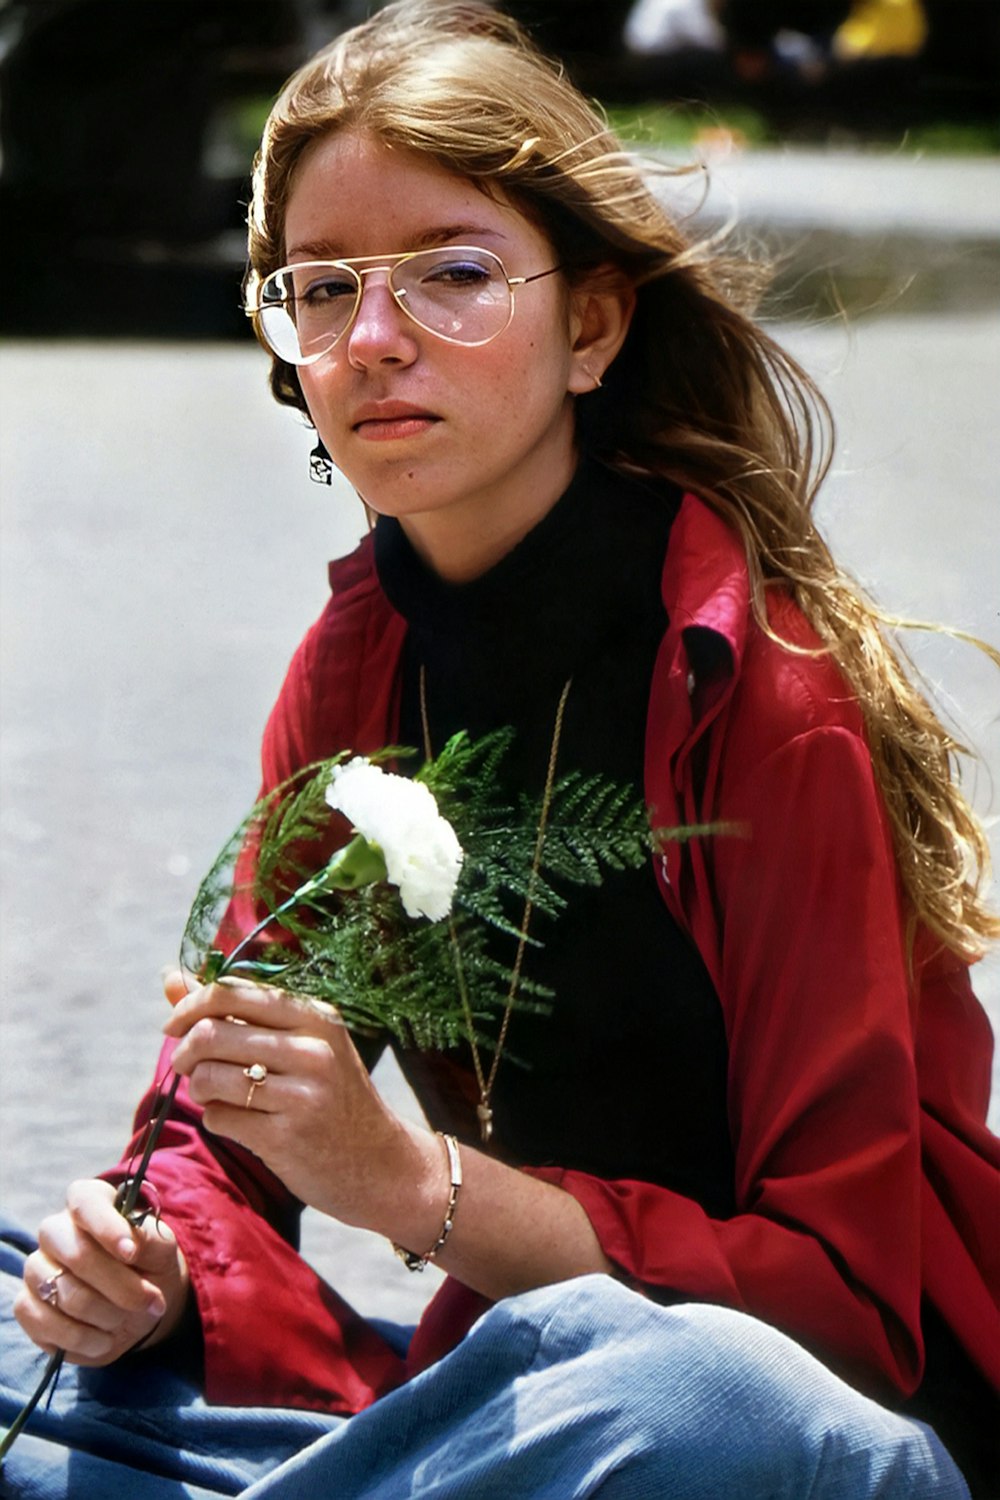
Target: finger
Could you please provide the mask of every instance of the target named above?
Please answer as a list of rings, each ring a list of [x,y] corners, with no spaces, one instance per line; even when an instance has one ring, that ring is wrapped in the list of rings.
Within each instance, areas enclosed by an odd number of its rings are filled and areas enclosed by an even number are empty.
[[[190,1076],[199,1063],[212,1061],[241,1066],[262,1065],[269,1072],[285,1075],[300,1072],[311,1073],[331,1055],[336,1055],[346,1033],[338,1036],[322,1027],[296,1031],[266,1029],[231,1018],[201,1017],[178,1043],[171,1058],[172,1067]]]
[[[144,1301],[136,1311],[106,1299],[43,1251],[35,1251],[26,1259],[22,1286],[15,1299],[14,1310],[19,1323],[36,1344],[49,1350],[62,1349],[77,1363],[101,1363],[150,1332],[166,1313],[167,1305],[163,1293],[150,1283],[146,1283]],[[137,1282],[133,1273],[124,1273]]]
[[[75,1227],[112,1257],[127,1264],[135,1260],[138,1250],[138,1241],[132,1228],[115,1207],[116,1190],[112,1184],[96,1179],[82,1179],[72,1182],[67,1190],[67,1211]],[[57,1215],[44,1222],[39,1232],[40,1242],[43,1234],[56,1232],[51,1228],[62,1216]]]
[[[25,1284],[50,1314],[55,1313],[103,1332],[116,1333],[129,1312],[108,1300],[63,1267],[54,1267],[39,1257],[37,1264],[25,1269]],[[144,1302],[136,1311],[147,1313],[153,1321],[166,1313],[166,1302],[161,1291],[150,1284]]]
[[[230,1018],[276,1029],[295,1029],[303,1019],[300,1005],[284,992],[248,984],[244,981],[225,980],[217,983],[196,988],[179,1001],[162,1029],[169,1036],[181,1037],[202,1018]]]
[[[135,1221],[127,1220],[116,1206],[117,1188],[101,1180],[82,1180],[72,1183],[67,1192],[67,1210],[78,1231],[103,1252],[137,1271],[156,1273],[170,1269],[176,1254],[176,1239],[169,1227],[150,1212]]]
[[[188,994],[190,986],[184,972],[175,966],[169,964],[161,971],[161,978],[165,996],[171,1005],[175,1006]]]
[[[161,1318],[150,1314],[130,1315],[109,1308],[106,1326],[83,1320],[60,1308],[48,1307],[41,1303],[25,1285],[17,1294],[13,1309],[18,1322],[28,1336],[41,1348],[50,1354],[61,1350],[72,1363],[87,1365],[106,1364],[152,1332]]]
[[[165,1035],[182,1038],[199,1020],[206,1018],[229,1018],[251,1025],[286,1031],[306,1030],[313,1033],[327,1029],[342,1030],[343,1024],[334,1007],[272,987],[252,985],[242,981],[228,979],[219,983],[196,989],[179,1001],[163,1028]]]
[[[63,1214],[44,1221],[39,1230],[40,1252],[52,1267],[71,1273],[75,1279],[125,1313],[139,1313],[162,1308],[162,1297],[158,1288],[138,1271],[107,1251],[79,1229],[69,1214]]]
[[[178,1071],[189,1072],[198,1062],[212,1060],[245,1066],[252,1062],[260,1062],[270,1070],[283,1071],[281,1060],[284,1055],[294,1053],[295,1043],[300,1039],[296,1033],[260,1028],[229,1017],[202,1016],[194,1023],[177,1045],[171,1059],[172,1066]]]
[[[67,1192],[67,1209],[78,1229],[110,1256],[133,1267],[148,1262],[151,1253],[156,1259],[156,1245],[164,1236],[150,1234],[150,1224],[156,1221],[142,1219],[135,1223],[126,1219],[117,1206],[118,1189],[113,1185],[100,1180],[83,1180],[72,1183]],[[171,1242],[173,1235],[166,1231],[167,1236]]]
[[[255,1065],[247,1067],[210,1060],[198,1064],[190,1074],[189,1091],[194,1102],[206,1108],[220,1106],[263,1114],[278,1113],[281,1108],[280,1092],[281,1076]],[[263,1077],[258,1077],[254,1068],[263,1072]],[[216,1129],[210,1123],[207,1128]]]
[[[13,1308],[16,1319],[26,1334],[48,1354],[60,1349],[74,1362],[98,1362],[111,1356],[116,1346],[115,1335],[106,1330],[82,1323],[55,1307],[40,1302],[32,1289],[25,1284],[16,1295]]]
[[[177,1239],[170,1227],[162,1219],[158,1218],[152,1209],[148,1209],[140,1219],[131,1226],[138,1246],[133,1266],[134,1270],[144,1275],[157,1277],[174,1271],[180,1254]]]

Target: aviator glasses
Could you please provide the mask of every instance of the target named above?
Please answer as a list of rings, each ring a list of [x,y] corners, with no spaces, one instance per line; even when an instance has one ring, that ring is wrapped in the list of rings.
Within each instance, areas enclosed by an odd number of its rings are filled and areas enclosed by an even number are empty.
[[[285,362],[300,366],[312,364],[330,351],[351,330],[361,305],[365,277],[376,271],[386,272],[386,284],[397,305],[418,327],[447,342],[468,346],[486,345],[503,333],[514,315],[514,289],[555,273],[559,266],[528,276],[510,278],[499,256],[483,248],[462,245],[441,247],[391,255],[305,262],[280,268],[264,279],[257,288],[255,304],[247,309],[269,349]]]

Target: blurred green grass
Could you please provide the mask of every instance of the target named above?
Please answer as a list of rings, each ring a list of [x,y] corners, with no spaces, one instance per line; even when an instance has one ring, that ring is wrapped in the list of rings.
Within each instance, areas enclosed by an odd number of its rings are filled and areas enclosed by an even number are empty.
[[[955,121],[944,119],[918,124],[902,132],[850,131],[834,120],[825,130],[811,125],[807,132],[783,130],[764,111],[742,103],[720,102],[712,107],[654,100],[636,104],[606,106],[609,123],[627,144],[644,148],[688,153],[707,140],[727,138],[747,147],[774,147],[787,143],[821,146],[880,149],[920,154],[976,156],[1000,154],[1000,120]],[[233,157],[249,162],[256,150],[272,100],[255,96],[230,100],[217,124]]]
[[[915,125],[903,132],[849,131],[834,120],[824,132],[812,125],[808,133],[782,130],[763,111],[744,104],[721,103],[711,108],[651,100],[637,105],[607,107],[608,122],[626,143],[656,149],[688,150],[708,138],[727,136],[748,147],[772,147],[791,142],[819,147],[845,145],[875,149],[902,150],[914,154],[991,155],[1000,153],[1000,120],[966,121],[938,120]]]

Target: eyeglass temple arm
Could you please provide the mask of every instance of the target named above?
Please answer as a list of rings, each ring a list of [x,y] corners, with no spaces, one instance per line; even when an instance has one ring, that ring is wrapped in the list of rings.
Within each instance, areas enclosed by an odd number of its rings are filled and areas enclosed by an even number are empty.
[[[530,283],[556,273],[562,269],[562,265],[557,265],[546,270],[529,276],[507,278],[507,285],[512,288]]]

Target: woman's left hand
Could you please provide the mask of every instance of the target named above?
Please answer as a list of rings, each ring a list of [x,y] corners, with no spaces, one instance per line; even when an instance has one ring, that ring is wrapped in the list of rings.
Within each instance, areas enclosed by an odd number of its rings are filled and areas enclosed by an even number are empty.
[[[255,1153],[298,1199],[347,1223],[377,1229],[393,1212],[393,1199],[402,1183],[414,1183],[429,1173],[440,1175],[439,1147],[432,1137],[407,1125],[387,1107],[374,1087],[345,1026],[333,1008],[274,989],[229,980],[193,990],[178,1001],[164,1031],[178,1040],[172,1066],[189,1078],[190,1097],[203,1108],[205,1129],[232,1139]],[[168,980],[165,987],[172,1000],[177,989]]]

